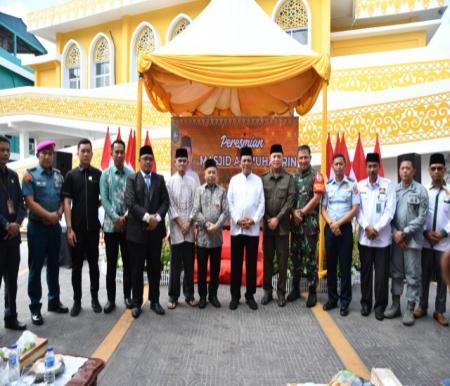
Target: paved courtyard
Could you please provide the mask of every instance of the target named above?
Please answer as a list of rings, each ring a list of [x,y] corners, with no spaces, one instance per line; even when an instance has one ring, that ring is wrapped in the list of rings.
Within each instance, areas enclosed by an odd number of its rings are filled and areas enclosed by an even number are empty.
[[[96,352],[107,353],[107,364],[99,379],[100,385],[282,385],[292,382],[309,382],[325,383],[356,356],[359,361],[355,366],[363,371],[375,367],[390,367],[404,385],[437,385],[445,378],[450,378],[450,329],[439,326],[430,316],[417,322],[413,328],[403,327],[400,319],[377,321],[373,314],[364,319],[359,312],[359,287],[354,285],[354,297],[348,318],[341,317],[336,309],[328,314],[307,309],[303,299],[280,309],[274,302],[253,312],[242,301],[237,311],[232,312],[228,309],[229,287],[221,285],[219,295],[223,308],[215,309],[209,305],[205,310],[193,309],[182,302],[175,311],[167,311],[163,318],[150,311],[147,303],[140,318],[133,322],[119,295],[117,300],[118,308],[111,314],[94,314],[90,307],[90,299],[87,263],[83,272],[83,310],[79,317],[73,319],[68,315],[57,315],[46,312],[46,301],[43,308],[44,326],[36,327],[31,325],[28,309],[26,241],[22,245],[22,259],[19,277],[18,305],[19,319],[27,323],[33,332],[48,339],[58,352],[89,356]],[[72,290],[69,270],[62,268],[60,275],[62,302],[71,307]],[[0,345],[7,345],[14,341],[20,334],[0,327]],[[101,275],[100,303],[106,302],[105,278]],[[161,287],[161,302],[165,308],[167,300],[167,287]],[[326,302],[326,294],[319,294],[319,301]],[[258,288],[257,301],[262,297],[262,290]],[[2,285],[0,297],[3,298],[4,289]],[[430,294],[434,297],[434,285]],[[48,292],[44,283],[44,293]],[[45,284],[45,272],[42,277]],[[3,303],[0,310],[3,314]]]

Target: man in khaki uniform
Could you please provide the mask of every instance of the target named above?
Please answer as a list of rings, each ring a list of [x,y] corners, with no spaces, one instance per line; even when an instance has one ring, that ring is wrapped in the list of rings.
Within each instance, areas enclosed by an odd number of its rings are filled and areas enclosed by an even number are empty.
[[[287,265],[289,249],[290,212],[293,206],[295,193],[294,181],[292,175],[285,171],[282,165],[283,161],[283,151],[281,144],[275,144],[271,146],[270,155],[270,170],[262,176],[265,199],[265,208],[263,234],[263,254],[264,262],[263,283],[264,295],[260,303],[266,305],[273,299],[272,294],[273,263],[275,252],[278,260],[279,272],[277,290],[277,302],[279,307],[284,307],[286,303],[285,295],[286,291]]]

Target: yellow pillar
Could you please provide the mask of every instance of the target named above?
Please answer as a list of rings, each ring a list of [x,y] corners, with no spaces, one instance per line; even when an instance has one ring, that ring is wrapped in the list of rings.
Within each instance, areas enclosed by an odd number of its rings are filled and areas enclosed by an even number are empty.
[[[142,74],[139,74],[138,82],[137,99],[137,106],[136,129],[136,141],[135,145],[136,145],[135,149],[136,159],[135,170],[138,171],[139,169],[139,152],[141,145],[142,120],[142,94],[143,78]]]

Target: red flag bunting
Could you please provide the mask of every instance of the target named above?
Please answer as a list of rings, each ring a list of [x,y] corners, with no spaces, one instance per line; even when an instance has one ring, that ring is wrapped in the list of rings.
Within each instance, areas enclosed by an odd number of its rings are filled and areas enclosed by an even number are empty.
[[[109,130],[109,127],[107,127],[107,131],[105,137],[104,145],[103,150],[101,162],[101,169],[103,170],[109,167],[110,162],[111,158],[111,142]]]
[[[341,144],[339,135],[339,131],[337,134],[336,141],[333,154],[340,153],[341,153],[341,149],[340,148]]]
[[[363,147],[360,136],[360,133],[358,133],[358,139],[357,144],[355,150],[352,167],[357,181],[367,178],[367,171],[365,165],[365,156]]]
[[[122,140],[120,131],[120,127],[118,127],[118,131],[117,135],[116,140]]]
[[[378,136],[378,132],[376,135],[376,142],[374,150],[374,153],[376,153],[379,155],[380,159],[380,164],[379,175],[383,177],[384,177],[384,171],[382,158],[381,153],[380,145]]]

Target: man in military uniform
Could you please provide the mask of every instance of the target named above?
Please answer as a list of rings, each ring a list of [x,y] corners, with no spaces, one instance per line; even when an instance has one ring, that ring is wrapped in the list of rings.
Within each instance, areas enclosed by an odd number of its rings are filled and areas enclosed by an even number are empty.
[[[281,144],[273,144],[270,150],[270,170],[262,176],[265,199],[265,209],[263,225],[263,283],[264,295],[260,303],[266,305],[273,299],[272,294],[273,287],[272,286],[273,266],[275,251],[278,260],[279,272],[277,288],[277,303],[279,307],[284,307],[286,303],[285,294],[286,290],[287,266],[289,251],[289,227],[290,213],[294,200],[295,191],[293,177],[283,169],[283,150]]]
[[[5,285],[5,314],[4,316],[5,328],[16,330],[26,330],[26,325],[17,320],[16,300],[17,288],[17,281],[20,262],[20,227],[25,215],[22,192],[20,186],[17,173],[7,167],[10,156],[10,144],[8,139],[0,134],[0,285],[3,277]]]
[[[404,282],[406,278],[407,287],[406,292],[407,308],[403,316],[403,325],[410,326],[414,324],[414,313],[415,304],[419,301],[421,280],[421,253],[424,238],[423,233],[429,204],[428,194],[425,188],[419,183],[414,181],[415,169],[412,158],[408,155],[403,155],[401,159],[399,173],[401,181],[396,187],[396,209],[392,224],[393,232],[393,244],[390,269],[392,280],[391,284],[392,304],[390,308],[386,310],[384,316],[389,319],[401,316],[400,297],[403,291]]]
[[[306,272],[309,292],[307,301],[306,303],[307,307],[314,307],[317,301],[316,291],[318,280],[317,255],[316,257],[319,232],[319,211],[322,195],[325,191],[325,185],[321,173],[314,171],[311,166],[311,152],[308,145],[301,145],[298,149],[298,172],[294,175],[295,194],[294,205],[292,211],[291,257],[293,265],[293,279],[292,283],[293,287],[287,298],[288,301],[294,301],[300,297],[300,290],[299,285],[302,272]]]
[[[347,316],[349,313],[349,308],[352,298],[351,273],[353,243],[352,220],[357,213],[360,202],[360,198],[358,188],[356,182],[344,175],[345,167],[345,157],[341,154],[334,154],[332,166],[336,177],[330,179],[326,185],[326,192],[323,198],[322,205],[322,214],[327,224],[325,228],[325,242],[327,269],[328,302],[322,307],[326,312],[336,307],[340,299],[340,316]],[[337,264],[339,260],[341,284],[340,293],[338,296],[337,287]]]
[[[41,298],[42,294],[41,281],[41,273],[45,258],[47,256],[47,283],[49,291],[48,296],[48,312],[67,313],[69,309],[60,302],[59,271],[59,256],[61,237],[61,227],[59,222],[63,212],[63,207],[61,197],[61,190],[63,182],[63,177],[59,170],[53,168],[55,142],[46,140],[38,144],[36,148],[39,165],[27,171],[23,178],[22,185],[23,193],[27,207],[30,209],[28,221],[27,237],[28,241],[28,264],[29,268],[28,287],[28,293],[31,302],[30,306],[32,323],[36,325],[43,325],[43,319],[41,313]]]
[[[431,186],[427,190],[429,198],[429,208],[425,225],[424,237],[425,237],[421,260],[422,268],[422,281],[420,301],[419,307],[415,310],[414,314],[416,318],[424,317],[427,313],[430,283],[433,272],[435,272],[437,284],[435,300],[435,311],[433,315],[434,319],[442,326],[447,326],[450,324],[444,314],[446,310],[447,288],[441,272],[441,260],[444,252],[450,250],[450,190],[445,181],[445,176],[447,171],[444,155],[440,153],[431,154],[429,166],[429,173],[432,180]]]

